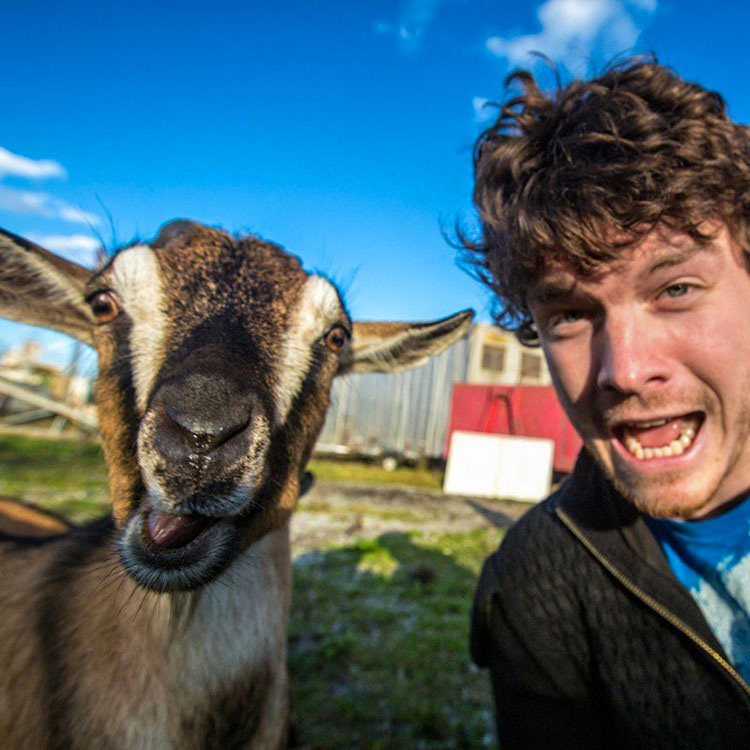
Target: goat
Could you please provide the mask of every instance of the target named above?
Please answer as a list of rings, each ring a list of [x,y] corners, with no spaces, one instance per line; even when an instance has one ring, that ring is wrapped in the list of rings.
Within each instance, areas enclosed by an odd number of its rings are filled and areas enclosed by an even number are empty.
[[[291,576],[288,523],[297,499],[304,469],[325,416],[333,377],[352,371],[386,371],[417,365],[461,336],[473,318],[470,310],[427,324],[352,322],[333,283],[305,271],[297,257],[256,236],[239,236],[180,219],[164,225],[150,244],[136,244],[120,250],[95,274],[16,235],[0,230],[0,316],[61,331],[94,346],[98,355],[96,399],[113,515],[80,528],[18,501],[0,500],[0,744],[7,750],[256,748],[270,750],[286,746],[288,720],[286,645]]]

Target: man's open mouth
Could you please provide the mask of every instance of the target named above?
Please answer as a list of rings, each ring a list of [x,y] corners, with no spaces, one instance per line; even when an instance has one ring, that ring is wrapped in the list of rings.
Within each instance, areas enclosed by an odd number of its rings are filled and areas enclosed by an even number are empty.
[[[690,450],[701,428],[705,418],[701,411],[675,417],[667,417],[641,421],[623,422],[614,427],[615,436],[630,455],[639,460],[649,460],[679,456]]]

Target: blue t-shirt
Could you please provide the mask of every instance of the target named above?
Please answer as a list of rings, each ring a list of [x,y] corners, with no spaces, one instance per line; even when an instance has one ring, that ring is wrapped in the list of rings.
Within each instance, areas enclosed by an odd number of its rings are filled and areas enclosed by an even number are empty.
[[[661,546],[672,569],[679,581],[686,587],[697,603],[710,627],[732,663],[745,680],[750,682],[750,498],[721,515],[704,521],[686,521],[646,518],[648,524]]]

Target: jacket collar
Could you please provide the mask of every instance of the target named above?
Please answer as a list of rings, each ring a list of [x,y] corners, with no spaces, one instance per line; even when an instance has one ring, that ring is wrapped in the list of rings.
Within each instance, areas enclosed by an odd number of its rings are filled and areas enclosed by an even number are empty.
[[[592,547],[624,576],[692,629],[714,648],[723,653],[722,649],[690,593],[677,581],[661,549],[640,512],[617,492],[585,448],[579,454],[573,473],[547,501],[547,509],[556,516],[560,510],[570,519]]]

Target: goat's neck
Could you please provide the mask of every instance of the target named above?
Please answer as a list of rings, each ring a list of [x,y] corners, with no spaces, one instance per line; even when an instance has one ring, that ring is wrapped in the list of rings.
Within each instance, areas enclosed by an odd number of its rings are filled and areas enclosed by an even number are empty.
[[[201,658],[214,658],[212,671],[221,674],[216,661],[226,657],[226,669],[245,661],[260,648],[268,647],[268,625],[284,623],[288,617],[290,590],[290,563],[288,524],[280,529],[267,534],[244,551],[221,576],[206,586],[194,592],[158,594],[139,587],[122,572],[112,544],[103,548],[100,561],[93,560],[76,588],[81,595],[97,602],[97,607],[86,616],[105,633],[113,628],[118,632],[118,642],[156,649],[166,660],[182,668],[196,654]],[[213,646],[218,646],[220,653],[210,654]]]
[[[253,738],[243,748],[276,748],[283,739],[287,707],[286,640],[290,591],[289,533],[287,525],[255,542],[217,579],[199,591],[187,594],[158,594],[142,590],[122,572],[111,535],[103,544],[77,544],[75,535],[61,542],[57,563],[67,561],[68,576],[58,570],[59,579],[46,585],[40,596],[45,624],[40,632],[42,661],[29,659],[12,666],[18,674],[46,668],[49,678],[40,673],[36,680],[53,679],[56,696],[48,709],[40,705],[34,710],[52,716],[51,736],[69,737],[71,747],[153,747],[191,750],[206,747],[232,746],[233,737]],[[48,570],[54,570],[54,560],[48,560]],[[29,705],[29,723],[35,714]],[[40,737],[36,747],[47,746]]]

